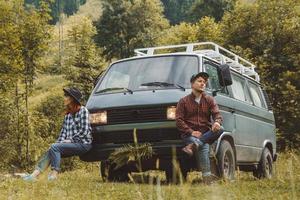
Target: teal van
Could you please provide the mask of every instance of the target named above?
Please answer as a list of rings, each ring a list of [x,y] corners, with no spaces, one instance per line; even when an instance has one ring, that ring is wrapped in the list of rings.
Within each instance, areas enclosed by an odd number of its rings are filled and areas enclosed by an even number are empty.
[[[190,77],[201,71],[207,72],[210,76],[207,88],[207,94],[214,96],[218,104],[224,120],[224,132],[221,136],[211,147],[212,167],[217,175],[224,178],[233,179],[236,170],[253,172],[254,176],[258,178],[272,178],[273,163],[276,159],[275,119],[268,98],[260,83],[259,76],[253,64],[224,48],[212,42],[199,43],[136,49],[134,57],[117,61],[111,64],[99,78],[86,106],[90,112],[90,116],[94,141],[92,150],[80,158],[87,162],[101,161],[100,168],[102,176],[110,180],[124,181],[128,180],[128,173],[137,171],[135,165],[129,165],[115,170],[107,160],[109,156],[115,149],[134,142],[132,130],[137,129],[137,139],[139,143],[150,143],[155,153],[151,159],[143,160],[141,168],[144,171],[156,169],[165,170],[167,181],[174,181],[176,175],[172,160],[175,152],[182,176],[185,178],[189,171],[198,169],[193,158],[188,158],[181,150],[184,144],[176,127],[175,120],[176,104],[183,97],[191,93]],[[227,84],[225,80],[229,75],[233,84]],[[228,66],[227,70],[221,70],[224,65]]]

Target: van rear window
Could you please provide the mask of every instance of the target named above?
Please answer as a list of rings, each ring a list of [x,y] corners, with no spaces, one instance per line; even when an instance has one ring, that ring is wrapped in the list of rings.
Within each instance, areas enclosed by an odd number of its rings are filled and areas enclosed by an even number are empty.
[[[256,106],[265,108],[266,107],[264,103],[263,104],[263,100],[262,97],[261,92],[258,86],[251,83],[249,83],[249,87],[250,93],[252,97],[254,105],[256,105]]]

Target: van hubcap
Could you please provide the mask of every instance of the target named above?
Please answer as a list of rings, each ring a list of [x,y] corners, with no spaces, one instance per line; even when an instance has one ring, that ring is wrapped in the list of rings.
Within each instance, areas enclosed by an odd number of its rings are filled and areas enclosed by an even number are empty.
[[[272,165],[270,156],[269,155],[265,158],[266,160],[265,171],[268,177],[270,177],[272,174]]]
[[[224,176],[227,178],[229,178],[231,174],[232,162],[230,154],[231,153],[227,151],[224,156],[224,166],[223,170],[224,172]]]

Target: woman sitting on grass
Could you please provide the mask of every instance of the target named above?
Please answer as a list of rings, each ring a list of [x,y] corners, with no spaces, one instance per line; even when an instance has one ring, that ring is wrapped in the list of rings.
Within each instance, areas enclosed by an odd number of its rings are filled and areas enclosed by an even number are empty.
[[[66,113],[61,131],[59,137],[56,142],[52,144],[48,151],[42,156],[32,174],[26,175],[23,179],[27,181],[32,181],[36,180],[37,176],[41,174],[50,164],[51,166],[51,171],[48,176],[48,180],[53,180],[57,179],[58,173],[60,170],[60,163],[62,157],[66,157],[77,156],[85,153],[91,149],[92,145],[91,127],[89,121],[89,116],[88,111],[85,107],[81,105],[80,100],[82,96],[81,92],[76,88],[68,88],[64,90],[64,104],[66,109]]]

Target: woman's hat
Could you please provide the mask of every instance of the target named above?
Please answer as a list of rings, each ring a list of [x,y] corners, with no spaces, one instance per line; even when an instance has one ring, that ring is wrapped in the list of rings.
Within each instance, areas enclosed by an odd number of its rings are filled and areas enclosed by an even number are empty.
[[[81,105],[80,100],[81,102],[82,95],[80,91],[78,91],[80,90],[74,87],[69,87],[71,88],[64,88],[63,91],[64,91],[66,95],[73,97],[76,102]]]

